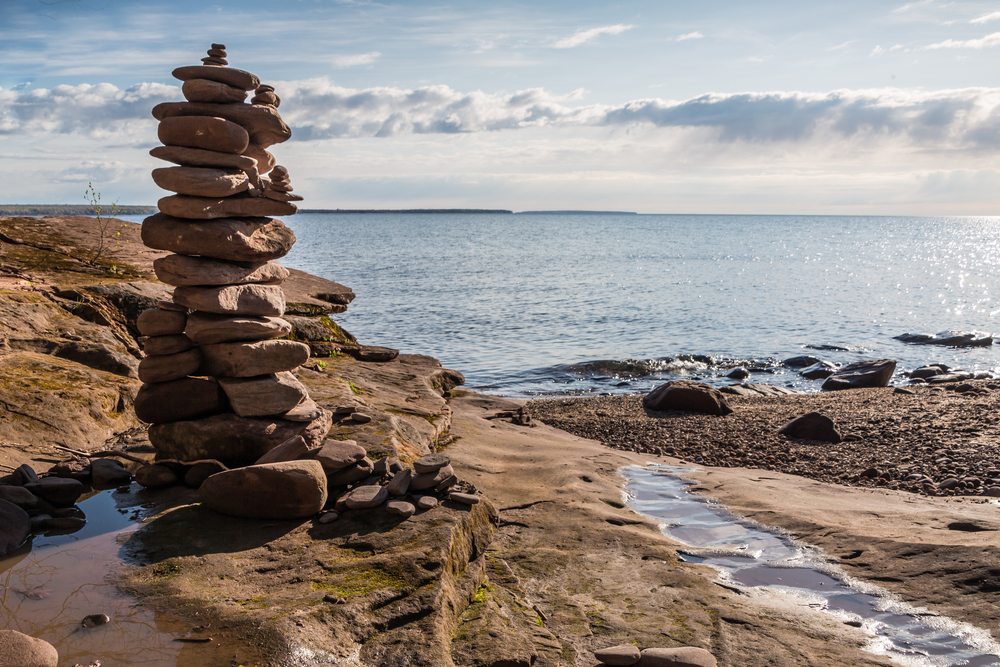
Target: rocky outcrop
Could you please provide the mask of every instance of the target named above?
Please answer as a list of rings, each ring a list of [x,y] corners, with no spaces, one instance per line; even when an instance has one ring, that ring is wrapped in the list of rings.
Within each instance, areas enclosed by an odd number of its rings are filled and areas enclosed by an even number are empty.
[[[882,359],[881,360],[861,361],[849,364],[841,368],[827,379],[822,386],[822,390],[837,390],[887,386],[892,376],[896,366],[896,360]]]
[[[666,383],[655,389],[643,399],[643,405],[647,410],[658,411],[675,411],[695,412],[719,416],[729,415],[733,412],[721,392],[705,384],[680,380]]]

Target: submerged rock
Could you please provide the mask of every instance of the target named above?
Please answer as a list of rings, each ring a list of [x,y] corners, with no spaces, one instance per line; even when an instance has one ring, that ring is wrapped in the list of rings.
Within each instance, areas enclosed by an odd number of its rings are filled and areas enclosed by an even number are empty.
[[[986,332],[972,331],[968,332],[950,330],[932,334],[917,334],[905,333],[893,338],[906,343],[936,345],[955,347],[976,347],[989,346],[993,344],[993,334]]]

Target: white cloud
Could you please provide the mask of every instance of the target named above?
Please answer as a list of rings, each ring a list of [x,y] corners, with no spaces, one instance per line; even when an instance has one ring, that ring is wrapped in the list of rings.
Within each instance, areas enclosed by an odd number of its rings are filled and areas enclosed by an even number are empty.
[[[825,49],[825,51],[835,51],[847,48],[852,44],[859,40],[851,40],[841,44],[831,47]]]
[[[697,31],[692,32],[681,35],[676,38],[677,41],[683,41],[693,39],[701,39],[705,36],[701,32]]]
[[[869,57],[873,57],[878,56],[886,52],[886,48],[879,46],[881,45],[876,45],[869,55]]]
[[[924,47],[930,49],[957,49],[961,48],[970,49],[979,49],[988,48],[1000,45],[1000,32],[996,32],[979,39],[965,40],[954,40],[950,39]]]
[[[899,50],[903,50],[905,47],[901,44],[897,44],[888,49],[890,52],[894,52]]]
[[[603,34],[616,35],[633,28],[635,26],[622,24],[607,26],[578,31],[569,37],[557,41],[552,46],[559,49],[570,48],[578,46],[590,41]]]
[[[919,0],[921,1],[907,3],[898,8],[892,11],[894,13],[903,13],[920,6],[930,4],[935,0]]]
[[[367,53],[343,56],[333,58],[333,63],[336,68],[346,68],[355,66],[372,64],[375,60],[381,56],[380,52],[375,51]]]
[[[970,21],[971,24],[981,24],[989,22],[995,20],[1000,19],[1000,11],[996,11],[979,17]]]

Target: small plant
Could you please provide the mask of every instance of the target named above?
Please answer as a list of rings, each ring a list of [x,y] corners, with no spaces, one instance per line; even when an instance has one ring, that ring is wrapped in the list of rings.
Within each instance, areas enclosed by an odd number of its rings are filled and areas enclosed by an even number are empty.
[[[316,366],[321,370],[325,370],[327,366],[326,362],[320,360],[316,362]]]
[[[88,186],[85,192],[85,200],[92,206],[98,225],[98,243],[96,251],[90,261],[91,265],[96,265],[104,252],[107,243],[114,242],[118,245],[129,242],[122,238],[121,230],[125,228],[125,224],[121,224],[120,228],[112,233],[112,223],[116,221],[117,215],[121,214],[122,209],[118,204],[117,200],[111,204],[105,215],[105,208],[101,203],[101,193],[94,188],[91,182],[88,182]],[[112,266],[112,273],[118,273],[117,266]]]

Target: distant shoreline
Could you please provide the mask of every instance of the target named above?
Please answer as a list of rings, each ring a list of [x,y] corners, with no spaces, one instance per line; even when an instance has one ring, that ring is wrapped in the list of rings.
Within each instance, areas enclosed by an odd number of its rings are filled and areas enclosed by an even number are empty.
[[[430,208],[426,209],[299,209],[299,213],[314,214],[491,214],[514,215],[639,215],[635,212],[580,210],[539,210],[515,212],[511,210],[501,209],[449,209]],[[89,205],[0,205],[0,216],[15,216],[78,215],[93,216],[97,214],[95,208]],[[127,205],[117,207],[117,213],[124,215],[153,215],[159,210],[154,206]],[[110,213],[110,204],[102,209],[105,214]]]
[[[43,216],[48,215],[71,216],[97,216],[96,209],[90,205],[0,205],[0,216]],[[123,215],[134,215],[155,214],[158,209],[154,206],[123,205],[115,207],[115,213]],[[111,212],[111,204],[102,206],[102,214],[106,216]]]

